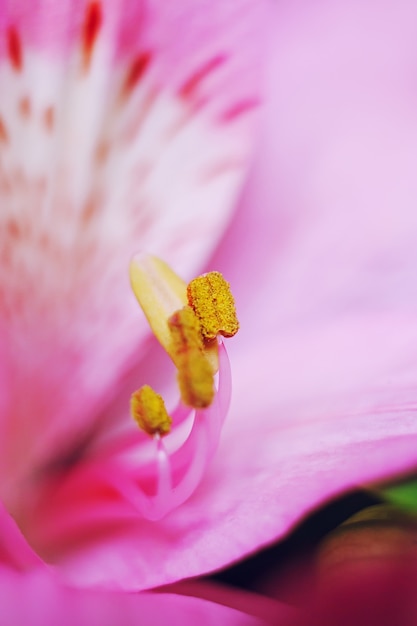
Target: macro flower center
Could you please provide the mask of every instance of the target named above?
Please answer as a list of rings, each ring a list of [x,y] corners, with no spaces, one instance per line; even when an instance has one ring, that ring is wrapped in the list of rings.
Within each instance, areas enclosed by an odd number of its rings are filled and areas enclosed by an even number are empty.
[[[178,506],[192,494],[200,482],[218,444],[222,425],[229,407],[231,391],[230,368],[222,337],[230,337],[237,333],[239,326],[229,285],[219,272],[210,272],[195,279],[187,285],[159,258],[141,254],[133,259],[130,268],[131,285],[155,335],[172,360],[177,369],[177,378],[181,399],[175,410],[169,415],[162,397],[147,384],[134,392],[131,398],[131,414],[138,426],[153,442],[154,452],[141,468],[141,480],[138,486],[139,492],[134,499],[141,515],[149,519],[159,519]],[[191,428],[187,437],[174,447],[165,443],[171,438],[176,440],[176,432],[186,420],[191,420]]]

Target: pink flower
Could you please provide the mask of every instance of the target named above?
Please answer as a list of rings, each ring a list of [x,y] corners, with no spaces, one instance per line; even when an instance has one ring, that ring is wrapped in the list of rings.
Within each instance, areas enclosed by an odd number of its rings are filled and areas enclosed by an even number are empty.
[[[128,401],[131,391],[145,381],[169,390],[173,378],[158,347],[145,341],[145,330],[127,284],[127,267],[131,254],[141,247],[161,255],[188,279],[208,257],[225,225],[246,161],[250,123],[256,99],[254,49],[266,35],[255,19],[259,2],[175,2],[170,10],[157,3],[76,2],[51,6],[46,0],[35,9],[17,1],[9,11],[0,3],[1,46],[0,85],[6,95],[0,104],[0,194],[7,231],[2,250],[1,305],[1,497],[38,554],[74,583],[126,588],[147,588],[216,569],[283,535],[307,511],[339,491],[411,468],[416,462],[415,379],[415,301],[413,289],[416,224],[415,143],[415,69],[414,6],[405,0],[398,5],[371,1],[335,4],[327,0],[270,6],[270,58],[259,155],[236,218],[210,265],[222,270],[235,289],[242,330],[231,346],[234,386],[232,404],[216,457],[191,498],[158,522],[143,519],[113,483],[112,456],[102,453],[103,473],[88,472],[89,463],[129,428]]]

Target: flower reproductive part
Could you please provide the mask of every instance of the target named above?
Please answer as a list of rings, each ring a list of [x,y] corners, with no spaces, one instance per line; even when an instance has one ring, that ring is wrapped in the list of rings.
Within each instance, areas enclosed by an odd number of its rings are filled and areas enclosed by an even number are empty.
[[[184,502],[198,486],[217,448],[222,427],[229,407],[231,394],[231,377],[229,361],[221,334],[228,337],[236,333],[239,327],[229,285],[219,272],[212,272],[194,279],[188,286],[160,259],[146,255],[138,255],[131,261],[130,276],[133,291],[146,316],[155,335],[170,357],[177,369],[177,379],[181,398],[177,407],[169,414],[162,397],[146,384],[131,395],[131,414],[140,429],[150,436],[154,447],[149,460],[139,467],[140,480],[125,493],[144,518],[159,519]],[[192,422],[188,436],[175,449],[167,442],[188,419]]]

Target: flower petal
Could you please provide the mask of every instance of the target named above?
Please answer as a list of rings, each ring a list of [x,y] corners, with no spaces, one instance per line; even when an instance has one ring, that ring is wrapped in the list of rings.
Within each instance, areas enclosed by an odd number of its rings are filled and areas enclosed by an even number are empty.
[[[415,76],[416,43],[413,30],[416,8],[406,1],[396,6],[372,1],[336,4],[325,1],[312,5],[300,2],[286,10],[277,9],[269,82],[269,102],[264,123],[263,146],[235,226],[226,238],[215,260],[236,289],[235,294],[243,330],[230,349],[234,373],[234,402],[218,459],[219,476],[224,477],[210,510],[217,510],[220,533],[235,540],[234,559],[246,544],[248,551],[284,534],[302,515],[339,491],[417,467],[416,383],[417,379],[416,341],[415,242],[417,238],[415,156],[417,129]],[[244,247],[240,264],[230,263],[230,249]],[[233,534],[219,518],[234,519]]]
[[[43,626],[59,624],[66,625],[89,626],[93,623],[108,626],[121,623],[127,626],[133,626],[139,623],[149,626],[156,626],[167,623],[180,626],[198,623],[207,626],[217,623],[233,626],[261,626],[264,621],[235,609],[202,599],[173,594],[131,594],[112,592],[79,591],[63,586],[54,578],[41,569],[23,576],[1,566],[0,571],[1,590],[0,595],[0,608],[2,616],[2,623],[6,626]]]
[[[308,511],[337,492],[417,466],[416,382],[417,378],[416,345],[417,340],[415,276],[416,204],[415,149],[417,128],[415,106],[416,41],[413,28],[416,7],[405,1],[396,5],[372,1],[337,4],[323,0],[318,3],[299,2],[288,7],[277,6],[270,74],[270,101],[265,120],[263,151],[237,222],[224,242],[216,264],[237,289],[236,300],[243,328],[230,350],[234,376],[234,399],[220,449],[205,483],[186,504],[157,525],[131,522],[110,529],[95,544],[80,541],[78,553],[72,552],[63,564],[73,579],[88,582],[152,585],[218,568],[285,534]],[[126,572],[127,554],[135,554]]]
[[[63,439],[72,452],[82,447],[99,406],[109,396],[129,360],[137,358],[139,344],[147,331],[129,288],[128,265],[132,253],[142,247],[162,256],[185,275],[203,263],[225,225],[246,166],[257,95],[255,71],[259,4],[250,0],[211,3],[182,0],[169,7],[161,1],[97,0],[53,3],[49,0],[32,2],[0,0],[0,192],[2,240],[0,250],[0,344],[3,375],[0,385],[1,409],[0,491],[10,507],[17,510],[15,482],[24,480],[33,467],[60,453]]]

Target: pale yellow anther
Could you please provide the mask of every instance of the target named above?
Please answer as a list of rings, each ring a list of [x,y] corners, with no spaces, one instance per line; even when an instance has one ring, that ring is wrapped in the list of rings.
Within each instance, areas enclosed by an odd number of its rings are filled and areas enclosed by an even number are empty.
[[[212,340],[219,334],[226,337],[230,337],[236,334],[239,328],[239,323],[237,319],[234,300],[230,290],[230,285],[219,272],[210,272],[195,279],[190,282],[187,288],[187,293],[188,303],[194,311],[200,322],[202,334],[205,340]]]
[[[171,335],[168,325],[168,319],[173,313],[187,304],[187,285],[169,266],[157,257],[146,255],[135,256],[130,265],[130,280],[133,291],[146,317],[153,332],[158,340],[171,357]]]
[[[158,434],[163,436],[169,433],[171,429],[171,425],[172,421],[166,410],[163,398],[158,394],[149,386],[145,385],[140,389],[134,392],[131,398],[131,412],[132,416],[140,428],[149,435],[153,435]]]
[[[197,408],[204,408],[210,405],[214,396],[214,389],[213,370],[205,354],[199,321],[191,308],[186,306],[175,313],[169,320],[172,339],[172,349],[174,353],[174,360],[178,369],[178,380],[182,401],[187,405]]]

